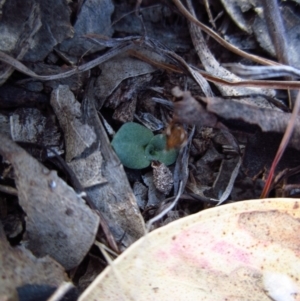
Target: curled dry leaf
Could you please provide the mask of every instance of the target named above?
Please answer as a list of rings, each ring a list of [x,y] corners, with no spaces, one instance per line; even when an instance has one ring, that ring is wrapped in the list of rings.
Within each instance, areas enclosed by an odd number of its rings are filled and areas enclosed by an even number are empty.
[[[14,55],[17,60],[23,60],[34,62],[41,61],[52,51],[53,47],[61,42],[65,39],[71,37],[73,33],[72,27],[70,23],[70,10],[68,5],[65,1],[59,0],[41,1],[33,0],[28,3],[15,1],[2,1],[1,6],[5,12],[1,17],[0,24],[1,29],[0,50]],[[2,66],[0,73],[0,83],[3,84],[14,69],[10,67]],[[55,14],[56,18],[52,18]]]
[[[213,75],[227,80],[236,81],[240,81],[240,78],[224,68],[220,64],[213,55],[208,47],[201,30],[197,25],[190,21],[190,34],[196,51],[206,71]],[[272,96],[275,94],[273,90],[268,90],[257,88],[232,87],[221,85],[215,84],[218,88],[223,96],[235,96],[242,95],[263,94]],[[187,3],[192,15],[195,17],[195,13],[192,5],[190,0],[188,0]],[[261,102],[265,101],[267,106],[268,104],[263,97],[259,99]],[[255,101],[255,99],[252,100]]]
[[[75,99],[74,95],[70,90],[68,86],[58,86],[58,88],[54,90],[51,95],[51,101],[50,101],[64,133],[66,148],[66,160],[68,164],[74,172],[83,187],[88,187],[103,183],[106,179],[102,176],[101,167],[103,159],[100,151],[94,148],[94,151],[88,156],[81,157],[81,155],[91,147],[100,143],[96,136],[95,129],[90,125],[84,122],[81,110],[80,103]]]
[[[62,180],[58,177],[56,171],[50,171],[4,135],[0,135],[1,141],[0,150],[0,154],[10,162],[14,169],[16,186],[18,190],[19,202],[26,214],[26,233],[27,247],[38,257],[49,255],[55,259],[67,269],[70,269],[78,265],[86,254],[93,243],[98,229],[99,219],[97,215],[87,206],[82,198],[70,187]]]
[[[53,115],[47,116],[49,117],[44,116],[40,110],[33,108],[18,108],[10,117],[10,127],[12,140],[19,142],[23,142],[34,143],[38,145],[42,145],[45,147],[51,147],[52,151],[54,149],[58,154],[63,152],[60,148],[61,140],[60,142],[61,135],[58,129],[57,125],[54,121],[55,116]],[[53,152],[48,151],[48,157],[53,156]]]
[[[107,267],[81,296],[79,301],[100,300],[201,300],[214,301],[229,300],[270,301],[269,295],[274,301],[289,300],[299,300],[300,288],[299,270],[300,266],[299,240],[300,222],[300,201],[296,199],[264,199],[258,200],[246,201],[205,210],[162,227],[145,236],[128,249],[114,261],[113,268]]]
[[[168,167],[164,164],[157,161],[152,161],[151,165],[153,169],[153,181],[155,186],[158,190],[166,195],[169,194],[173,186],[174,181],[172,173]]]
[[[113,150],[104,127],[101,122],[95,106],[94,91],[94,85],[92,80],[88,89],[88,93],[83,102],[83,107],[87,117],[87,122],[95,131],[99,144],[99,150],[103,157],[103,162],[101,168],[101,172],[107,182],[102,185],[97,185],[90,187],[86,190],[89,196],[96,207],[102,214],[105,218],[110,230],[116,241],[120,242],[122,248],[130,245],[144,234],[144,221],[138,208],[136,200],[129,183],[122,165],[119,159]]]
[[[122,81],[131,77],[136,77],[142,75],[148,74],[153,72],[156,70],[152,66],[146,63],[124,55],[122,55],[107,61],[100,65],[101,71],[102,71],[95,84],[95,88],[97,91],[97,97],[102,105],[106,98],[112,94],[115,89],[119,86]],[[113,103],[110,101],[109,105],[115,107],[120,103]],[[113,70],[113,72],[110,71]]]
[[[233,100],[226,99],[226,101],[221,98],[213,97],[215,98],[207,98],[203,99],[207,104],[207,110],[225,119],[230,120],[242,120],[247,123],[256,125],[260,127],[263,132],[267,132],[284,133],[287,127],[289,121],[291,117],[290,113],[281,112],[277,110],[274,110],[265,108],[261,108],[250,105],[239,103]],[[300,121],[297,117],[294,130],[290,140],[289,145],[293,147],[298,150],[300,149]]]
[[[64,133],[65,142],[66,146],[66,161],[69,162],[74,158],[82,154],[82,152],[92,145],[96,141],[96,136],[92,129],[86,124],[81,121],[81,116],[80,103],[76,101],[76,100],[73,94],[70,90],[68,86],[64,85],[60,85],[57,89],[53,90],[50,102],[57,117]]]
[[[172,94],[176,97],[182,99],[175,102],[174,105],[174,115],[173,120],[176,122],[185,123],[189,125],[208,126],[213,127],[217,124],[217,119],[215,115],[208,112],[203,107],[191,94],[190,91],[182,91],[177,87],[172,88]]]
[[[165,195],[157,189],[155,185],[154,184],[154,176],[152,172],[149,172],[142,176],[143,181],[147,187],[148,188],[147,193],[148,195],[147,200],[145,204],[145,209],[157,206],[162,203],[165,198]]]
[[[104,48],[98,45],[93,44],[82,37],[87,34],[96,32],[107,37],[113,35],[113,28],[111,24],[111,14],[113,13],[114,9],[113,1],[109,0],[104,0],[98,1],[88,0],[86,1],[79,1],[77,8],[77,14],[75,19],[74,30],[74,36],[70,39],[66,39],[57,47],[60,51],[74,59],[74,57],[80,57],[88,53],[93,53],[100,50]]]

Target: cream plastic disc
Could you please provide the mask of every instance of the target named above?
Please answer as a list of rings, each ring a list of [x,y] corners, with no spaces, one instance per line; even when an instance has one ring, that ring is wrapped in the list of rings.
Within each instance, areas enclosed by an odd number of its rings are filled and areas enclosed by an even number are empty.
[[[114,261],[113,265],[106,268],[85,291],[80,297],[79,301],[104,300],[152,300],[172,301],[176,300],[241,301],[262,301],[266,300],[285,301],[300,300],[300,199],[265,199],[239,202],[209,209],[171,223],[150,233],[136,242]]]

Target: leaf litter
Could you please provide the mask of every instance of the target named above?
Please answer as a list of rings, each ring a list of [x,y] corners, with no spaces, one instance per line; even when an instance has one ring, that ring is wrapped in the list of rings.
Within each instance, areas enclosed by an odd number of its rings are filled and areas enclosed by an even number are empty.
[[[22,13],[22,23],[11,17],[17,6],[17,1],[2,2],[0,28],[5,28],[0,45],[1,77],[0,98],[1,146],[0,217],[11,247],[2,235],[1,242],[12,255],[20,248],[35,261],[50,257],[49,266],[64,268],[81,293],[104,267],[107,260],[118,279],[122,279],[122,268],[115,269],[113,259],[144,235],[141,245],[135,248],[138,257],[144,252],[150,251],[151,234],[145,233],[176,219],[206,210],[217,205],[265,196],[269,193],[278,196],[297,197],[299,189],[298,155],[299,147],[299,125],[295,93],[288,89],[299,89],[297,58],[298,40],[295,29],[300,25],[297,10],[294,3],[262,3],[222,1],[215,3],[195,4],[188,0],[186,4],[178,0],[168,3],[141,1],[82,1],[58,2],[51,9],[60,16],[60,23],[56,24],[48,9],[51,4],[32,0]],[[166,135],[167,148],[177,148],[179,155],[175,164],[168,167],[155,161],[144,170],[124,169],[110,144],[114,132],[129,121],[140,122],[154,133]],[[263,275],[247,267],[224,273],[224,279],[215,279],[204,266],[200,270],[213,282],[200,284],[207,288],[216,289],[216,283],[233,284],[241,282],[240,273],[262,280],[260,284],[274,300],[297,300],[298,289],[293,281],[280,274]],[[16,265],[26,265],[32,274],[40,274],[41,278],[33,283],[15,280],[15,285],[7,281],[8,289],[0,293],[4,296],[16,296],[16,288],[29,284],[40,284],[52,282],[43,277],[43,271],[36,270],[27,263],[8,264],[7,271],[12,271]],[[119,291],[125,299],[141,299],[145,287],[140,287],[132,296],[131,287],[121,285]],[[275,292],[276,281],[286,282],[287,292]],[[133,260],[138,269],[133,273],[133,280],[137,282],[144,267]],[[56,287],[67,279],[63,273],[52,284]],[[242,35],[251,41],[243,51]],[[215,223],[222,224],[224,232],[229,226],[218,217]],[[159,252],[165,252],[166,244],[159,242]],[[285,137],[274,160],[281,138],[286,131]],[[265,221],[274,219],[267,214],[260,218]],[[95,247],[100,240],[102,255]],[[240,288],[245,292],[254,288],[250,286]],[[170,293],[172,285],[167,283],[165,287]],[[274,23],[273,12],[280,15]],[[14,32],[14,39],[9,39],[9,32]],[[223,296],[219,289],[216,300]],[[145,259],[151,264],[157,259]],[[183,235],[180,228],[175,235]],[[269,298],[261,294],[257,299]],[[282,205],[277,202],[274,211]],[[158,293],[158,284],[152,291]],[[210,231],[208,238],[216,235]]]

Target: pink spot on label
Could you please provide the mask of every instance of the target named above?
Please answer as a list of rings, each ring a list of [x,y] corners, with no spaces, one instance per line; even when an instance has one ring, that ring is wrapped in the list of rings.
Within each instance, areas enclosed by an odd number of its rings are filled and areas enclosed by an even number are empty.
[[[213,251],[223,256],[230,262],[240,262],[244,264],[250,264],[251,255],[243,250],[236,247],[235,246],[224,241],[220,241],[222,242],[217,242],[212,248]]]

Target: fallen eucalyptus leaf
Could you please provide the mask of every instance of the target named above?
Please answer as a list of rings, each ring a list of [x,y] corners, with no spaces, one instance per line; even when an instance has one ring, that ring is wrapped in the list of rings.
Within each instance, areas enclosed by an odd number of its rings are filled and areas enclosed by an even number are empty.
[[[227,120],[242,120],[247,123],[259,126],[263,132],[267,132],[284,133],[287,127],[289,121],[291,117],[291,113],[287,113],[276,110],[265,108],[260,108],[252,105],[244,104],[232,100],[213,97],[215,98],[202,98],[207,104],[207,110]],[[289,145],[300,151],[300,122],[299,117],[296,121],[294,130],[289,143]]]
[[[111,95],[113,91],[117,88],[122,81],[131,77],[136,77],[140,75],[147,74],[154,72],[156,70],[152,66],[146,63],[127,56],[119,56],[105,62],[99,66],[101,69],[101,75],[97,78],[95,86],[97,93],[97,97],[102,105],[106,98]]]
[[[32,143],[46,147],[51,147],[52,151],[54,149],[58,154],[63,153],[60,146],[61,142],[61,135],[55,122],[55,115],[44,116],[41,111],[35,108],[18,108],[10,117],[10,122],[11,136],[14,141],[21,142],[25,142]],[[53,156],[53,152],[48,151],[48,157]]]
[[[123,167],[113,149],[107,135],[106,131],[99,118],[98,112],[95,107],[94,88],[94,81],[92,80],[89,85],[86,96],[83,101],[83,106],[87,119],[88,124],[94,129],[99,143],[99,149],[103,157],[103,162],[101,168],[101,172],[106,181],[103,185],[96,185],[85,190],[96,207],[102,214],[110,230],[114,237],[115,241],[119,242],[120,249],[126,248],[143,235],[145,230],[144,221],[138,208],[136,199],[134,195]]]
[[[36,256],[40,257],[49,255],[55,259],[68,270],[75,267],[79,264],[90,248],[94,241],[98,229],[99,219],[97,215],[87,206],[82,198],[70,187],[62,180],[58,177],[56,171],[51,171],[25,152],[22,148],[5,136],[0,134],[1,141],[0,148],[0,154],[11,163],[14,169],[15,180],[18,191],[19,202],[21,206],[26,214],[26,245]]]
[[[78,3],[78,13],[76,17],[76,21],[74,27],[74,35],[71,39],[67,39],[63,41],[59,46],[58,44],[58,49],[63,52],[67,55],[75,57],[79,57],[87,53],[87,52],[92,53],[100,50],[105,47],[98,46],[84,39],[84,35],[92,33],[97,33],[106,36],[111,36],[113,33],[113,28],[111,24],[111,15],[114,10],[114,3],[110,0],[88,0]]]
[[[23,246],[11,247],[6,238],[0,222],[0,263],[1,261],[0,270],[0,300],[4,296],[13,298],[16,294],[16,288],[27,284],[44,284],[46,283],[53,286],[59,286],[64,281],[68,281],[68,278],[62,266],[61,266],[54,260],[48,256],[41,258],[37,258],[28,250]]]
[[[66,148],[66,160],[68,164],[74,172],[81,184],[84,188],[104,183],[106,181],[102,174],[101,167],[103,160],[101,152],[99,150],[100,141],[96,138],[95,128],[87,123],[85,115],[81,113],[81,107],[79,102],[75,99],[74,94],[70,91],[68,86],[58,86],[52,93],[50,102],[55,112],[64,133]]]
[[[172,173],[166,165],[162,163],[156,161],[152,162],[151,166],[153,169],[153,181],[155,186],[158,190],[166,195],[170,193],[170,192],[173,187],[174,182]]]
[[[51,97],[50,103],[59,121],[60,125],[63,129],[66,147],[66,161],[69,162],[74,158],[81,155],[84,151],[94,143],[96,139],[96,135],[89,125],[85,124],[81,121],[81,116],[80,103],[75,100],[74,94],[70,90],[68,86],[64,85],[59,85],[57,89],[53,90]]]
[[[238,81],[243,80],[237,76],[221,66],[212,53],[208,47],[201,30],[196,24],[190,22],[190,31],[191,37],[197,53],[206,71],[213,75],[227,80],[234,81]],[[223,96],[236,96],[258,94],[274,96],[275,92],[270,89],[268,90],[260,88],[235,87],[231,87],[223,85],[215,84]],[[195,12],[190,0],[187,1],[189,9],[195,18]],[[269,104],[263,97],[259,97],[259,102],[263,103],[264,105],[269,106]],[[258,101],[257,97],[252,99],[254,103]]]

